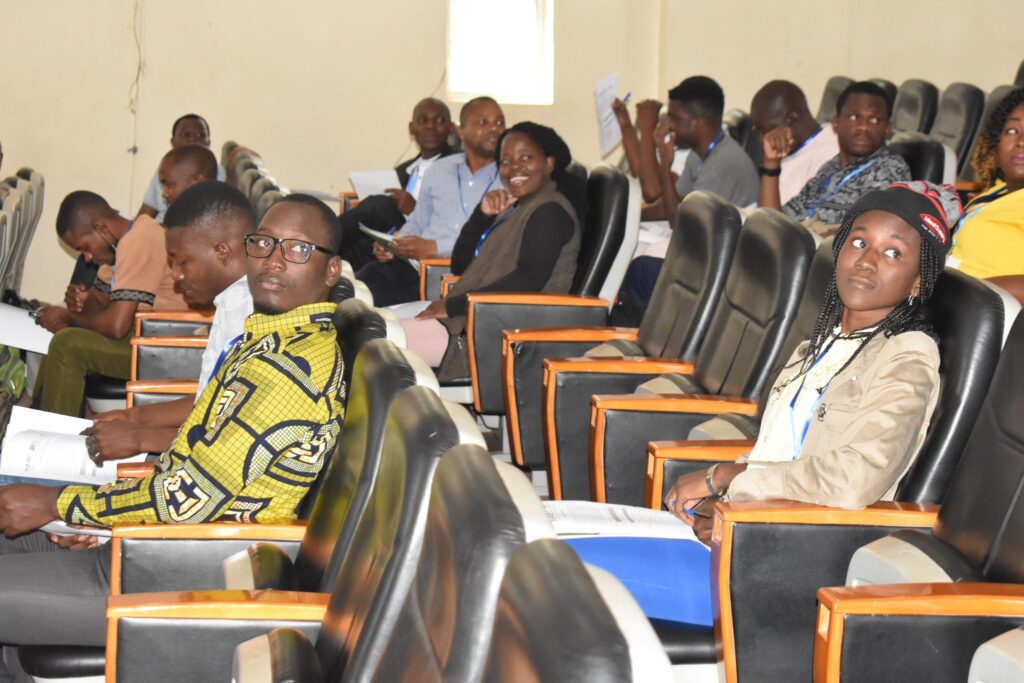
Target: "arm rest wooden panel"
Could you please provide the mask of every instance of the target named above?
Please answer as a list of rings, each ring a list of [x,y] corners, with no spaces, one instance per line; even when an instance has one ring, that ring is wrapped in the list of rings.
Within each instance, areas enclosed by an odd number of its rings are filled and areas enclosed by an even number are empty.
[[[755,443],[753,440],[709,440],[707,441],[657,441],[648,443],[648,454],[645,493],[645,504],[649,509],[660,510],[662,505],[662,498],[665,482],[665,461],[678,461],[733,462],[742,455],[749,452]]]
[[[198,388],[198,382],[195,380],[131,380],[126,383],[126,392],[151,393],[186,394],[195,394]]]
[[[964,582],[956,583],[872,585],[855,587],[835,587],[823,588],[818,591],[818,599],[822,606],[837,615],[856,614],[879,615],[1019,616],[1024,616],[1024,585],[1017,584],[977,583]]]
[[[954,186],[956,190],[969,193],[982,191],[986,187],[984,183],[973,181],[969,181],[961,179],[957,179]]]
[[[725,523],[790,524],[836,525],[849,526],[887,526],[929,528],[936,523],[939,505],[895,502],[881,502],[862,509],[854,510],[827,507],[785,500],[766,500],[768,501],[720,502],[715,504],[716,515]]]
[[[460,280],[460,276],[448,274],[441,277],[441,298],[447,297],[450,287]]]
[[[128,478],[144,478],[155,471],[155,462],[146,462],[139,462],[121,463],[117,465],[117,479]]]
[[[746,415],[757,415],[757,402],[751,399],[718,396],[665,394],[597,394],[591,398],[593,408],[597,410],[607,410],[651,412],[700,413],[712,414],[735,413]],[[687,372],[678,370],[666,370],[665,372]]]
[[[107,618],[112,620],[128,618],[223,619],[261,619],[315,621],[322,621],[326,610],[330,594],[267,590],[218,590],[174,593],[138,593],[127,595],[109,596],[107,603]]]
[[[687,374],[693,371],[693,364],[689,362],[668,360],[652,357],[632,357],[628,358],[566,358],[544,359],[545,377],[561,372],[609,373],[625,374],[661,374],[675,372]],[[555,384],[546,380],[544,385],[551,386]]]
[[[113,538],[152,539],[216,539],[301,541],[305,532],[305,521],[299,521],[292,524],[263,524],[216,522],[197,524],[155,524],[124,526],[113,527]]]
[[[428,274],[431,267],[440,268],[450,268],[451,261],[450,258],[428,258],[420,260],[419,275],[419,296],[420,300],[428,300],[427,285]]]
[[[155,347],[203,348],[207,346],[209,338],[201,336],[165,336],[157,337],[151,336],[149,337],[134,337],[129,341],[132,347],[144,346]]]
[[[593,342],[597,343],[617,339],[635,341],[638,333],[637,328],[606,327],[561,327],[559,328],[544,328],[505,330],[503,334],[504,346],[506,350],[511,343],[539,341]]]
[[[536,292],[477,292],[466,294],[470,306],[476,303],[511,305],[519,304],[523,305],[570,306],[577,306],[608,307],[609,302],[598,297]]]

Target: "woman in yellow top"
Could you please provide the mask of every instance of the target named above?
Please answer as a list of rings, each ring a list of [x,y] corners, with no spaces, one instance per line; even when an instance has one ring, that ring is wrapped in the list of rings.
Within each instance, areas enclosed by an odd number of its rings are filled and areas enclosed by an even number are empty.
[[[1019,192],[1024,186],[1024,87],[1010,92],[996,108],[980,132],[973,162],[978,178],[990,187],[966,206],[964,218],[955,234],[950,263],[969,275],[991,280],[1024,301],[1024,192]]]

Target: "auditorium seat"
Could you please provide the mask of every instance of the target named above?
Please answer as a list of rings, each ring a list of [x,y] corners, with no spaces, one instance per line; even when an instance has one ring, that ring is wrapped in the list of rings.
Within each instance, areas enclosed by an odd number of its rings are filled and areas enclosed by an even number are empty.
[[[714,587],[713,606],[722,626],[716,637],[723,646],[722,658],[728,681],[743,680],[744,672],[759,671],[765,681],[809,680],[814,615],[808,600],[820,586],[843,584],[850,556],[859,547],[906,524],[918,524],[915,509],[943,500],[970,435],[996,369],[1003,329],[1003,308],[998,296],[979,281],[955,271],[946,271],[940,279],[931,303],[942,352],[940,396],[927,435],[915,463],[901,481],[895,496],[900,503],[884,503],[856,512],[785,501],[761,501],[716,504],[716,523],[723,530],[713,538],[712,579]],[[708,462],[734,460],[738,455],[729,441],[720,452],[714,441],[688,444],[705,468]],[[648,505],[659,509],[669,480],[659,480],[659,454],[653,452],[648,461]],[[682,448],[670,457],[689,457]],[[931,527],[931,517],[919,524]],[[785,659],[777,656],[779,652],[790,653]],[[699,633],[687,637],[700,641]]]
[[[892,105],[892,112],[891,121],[893,125],[894,132],[911,132],[928,133],[935,118],[938,106],[938,90],[932,83],[919,79],[909,79],[900,85]]]
[[[895,101],[898,89],[893,82],[882,78],[873,78],[868,80],[882,89],[886,95],[891,107]]]
[[[422,544],[432,481],[440,457],[458,443],[483,446],[483,440],[465,408],[441,401],[432,389],[411,386],[395,398],[388,415],[380,466],[367,506],[339,569],[335,590],[331,595],[277,591],[200,591],[177,594],[158,593],[112,596],[108,602],[108,650],[117,654],[108,664],[108,678],[124,680],[228,680],[232,653],[236,645],[280,626],[291,626],[313,636],[325,619],[327,637],[318,638],[317,650],[325,670],[333,670],[336,664],[362,674],[345,680],[366,680],[366,674],[376,666],[411,585]]]
[[[763,158],[763,149],[761,136],[754,127],[749,115],[741,109],[730,109],[723,114],[722,125],[732,138],[738,142],[745,150],[756,166],[760,166]]]
[[[266,192],[275,191],[279,191],[280,189],[276,181],[268,175],[262,175],[255,180],[249,190],[248,197],[253,210],[256,211],[259,205],[259,201]]]
[[[1022,60],[1017,72],[1014,82],[1015,87],[1024,87],[1024,60]]]
[[[944,178],[946,153],[942,144],[922,133],[903,132],[896,135],[889,141],[889,147],[892,152],[903,157],[910,168],[912,180],[926,180],[933,183],[953,182],[953,178]]]
[[[839,95],[849,86],[853,84],[853,80],[844,76],[833,76],[826,83],[819,106],[816,118],[819,123],[829,123],[836,115],[836,103]]]
[[[856,550],[849,562],[845,588],[822,588],[818,593],[820,605],[814,648],[814,680],[829,683],[848,680],[926,680],[938,683],[966,681],[975,650],[989,640],[1024,624],[1024,430],[1020,419],[1024,406],[1019,380],[1024,374],[1024,321],[1017,321],[1001,358],[988,395],[940,508],[919,512],[920,519],[934,522],[895,531]]]
[[[11,290],[16,294],[20,294],[25,262],[43,210],[45,191],[45,181],[42,175],[30,168],[24,167],[17,171],[16,176],[27,184],[31,201],[31,210],[23,216],[24,223],[21,228],[13,256],[12,267],[4,281],[4,290]]]
[[[967,162],[961,170],[960,174],[960,178],[965,181],[971,183],[977,182],[977,178],[972,162],[980,133],[991,116],[992,113],[998,105],[1015,87],[1006,84],[993,89],[986,98],[984,108],[980,118],[978,129],[973,137],[969,152],[967,158]]]
[[[509,329],[503,333],[502,378],[512,457],[521,467],[542,468],[546,465],[542,435],[543,417],[541,405],[544,358],[580,356],[599,346],[620,356],[689,360],[696,356],[709,327],[728,275],[741,225],[739,214],[732,205],[713,194],[698,191],[689,194],[681,204],[666,256],[640,328],[564,327],[549,329]],[[606,317],[598,323],[607,324]]]
[[[755,211],[743,225],[722,294],[700,350],[692,360],[668,362],[646,358],[545,358],[542,404],[549,490],[554,499],[591,499],[592,492],[588,450],[592,395],[624,394],[667,372],[679,373],[686,379],[687,393],[719,395],[747,399],[750,413],[756,411],[756,398],[766,386],[797,310],[815,248],[810,232],[789,217],[767,208]],[[653,438],[685,438],[688,426],[680,432],[678,422],[673,415],[651,413],[642,433],[629,428],[629,440],[641,469],[647,442]],[[662,396],[650,394],[618,398],[641,404],[654,404]]]
[[[286,196],[280,189],[271,189],[263,193],[259,198],[256,207],[256,221],[258,225],[262,220],[263,217],[270,208]]]
[[[968,157],[974,137],[980,123],[985,100],[984,94],[978,87],[965,83],[952,83],[944,90],[939,101],[938,111],[929,136],[953,150],[957,159],[957,174],[959,175],[968,161]]]

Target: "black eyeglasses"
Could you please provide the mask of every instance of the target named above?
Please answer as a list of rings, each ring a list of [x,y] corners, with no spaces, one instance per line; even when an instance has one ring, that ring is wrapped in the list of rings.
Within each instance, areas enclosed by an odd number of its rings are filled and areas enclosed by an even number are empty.
[[[330,256],[335,255],[331,250],[302,240],[289,238],[277,238],[257,233],[246,235],[244,239],[246,252],[249,256],[257,258],[268,258],[276,245],[280,245],[283,258],[289,262],[297,264],[304,264],[308,262],[314,251],[319,251]]]

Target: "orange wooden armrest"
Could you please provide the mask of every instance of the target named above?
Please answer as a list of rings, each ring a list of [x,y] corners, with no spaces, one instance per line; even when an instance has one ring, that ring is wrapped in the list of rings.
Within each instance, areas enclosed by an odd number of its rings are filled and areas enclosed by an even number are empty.
[[[419,296],[420,300],[426,300],[426,283],[428,267],[450,267],[451,262],[450,258],[442,258],[435,257],[431,258],[420,259],[419,274]]]
[[[460,278],[460,276],[449,274],[442,276],[440,285],[441,295],[442,298],[447,297],[449,290]]]
[[[986,188],[985,184],[980,182],[957,179],[954,186],[956,190],[969,193],[973,192],[977,192]]]
[[[604,395],[598,394],[591,397],[592,408],[599,411],[612,410],[627,410],[643,412],[703,413],[710,414],[737,413],[745,415],[757,415],[757,402],[751,399],[724,396],[672,394],[612,394]],[[663,372],[686,372],[678,370],[667,370]]]
[[[841,670],[845,617],[850,615],[933,616],[963,617],[967,616],[1018,617],[1024,616],[1024,584],[964,583],[934,583],[871,585],[854,587],[831,587],[819,589],[817,595],[819,601],[813,658],[814,680],[818,683],[839,683]]]
[[[126,391],[136,393],[140,393],[144,392],[151,393],[188,394],[195,394],[199,383],[195,380],[161,380],[132,380],[126,383]]]
[[[208,342],[208,338],[204,336],[151,336],[149,337],[133,337],[130,341],[130,346],[135,347],[143,346],[150,347],[169,347],[192,348],[205,348]]]
[[[344,199],[354,199],[358,197],[358,194],[354,191],[341,191],[339,194],[339,198]]]
[[[581,296],[566,294],[534,292],[476,292],[467,294],[467,299],[471,307],[475,303],[539,305],[558,306],[601,306],[606,307],[610,304],[606,300],[592,296]]]
[[[716,515],[725,523],[753,523],[774,524],[778,523],[853,526],[891,526],[929,528],[936,522],[939,505],[895,502],[880,502],[861,509],[834,508],[786,500],[765,500],[766,501],[719,502],[715,504]]]
[[[265,524],[222,522],[215,522],[196,524],[151,524],[114,526],[113,531],[113,538],[142,539],[223,539],[285,541],[301,541],[305,532],[305,521],[297,521],[290,524]]]
[[[675,441],[657,441],[648,443],[648,453],[645,492],[645,505],[651,509],[660,510],[662,502],[661,496],[664,487],[665,463],[672,460],[697,461],[733,461],[752,450],[755,440],[697,440],[691,441],[677,440]]]
[[[623,339],[633,341],[637,338],[638,328],[583,326],[581,327],[538,328],[520,329],[508,329],[503,331],[503,338],[505,347],[512,343],[531,341],[551,341],[602,342],[614,339]]]
[[[155,471],[155,462],[146,462],[139,462],[121,463],[117,465],[117,479],[128,478],[144,478]]]
[[[615,373],[634,374],[661,374],[675,372],[686,374],[692,372],[693,366],[692,362],[668,360],[652,357],[630,357],[628,358],[556,358],[544,360],[544,367],[545,385],[550,383],[546,380],[549,376],[559,372]]]
[[[108,597],[106,614],[108,619],[132,618],[236,619],[322,621],[331,595],[324,593],[270,590],[211,590],[197,591],[122,594]]]

